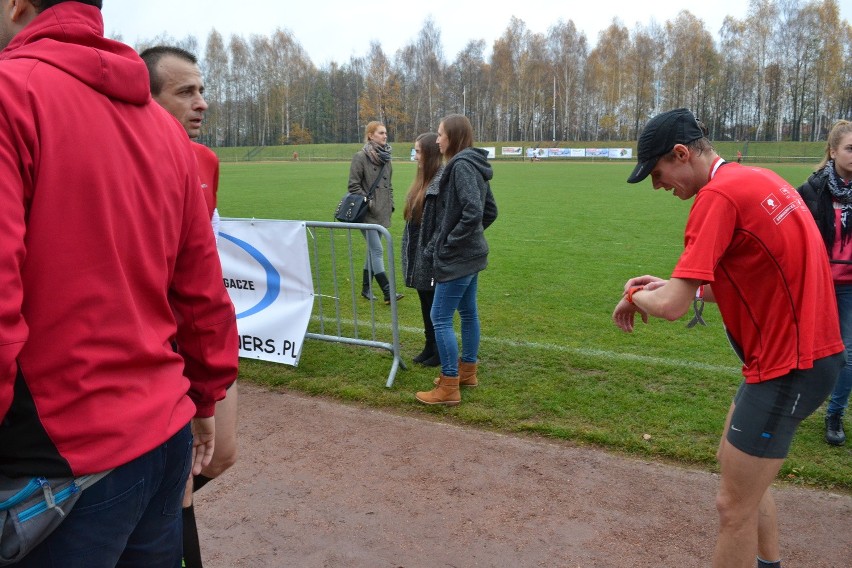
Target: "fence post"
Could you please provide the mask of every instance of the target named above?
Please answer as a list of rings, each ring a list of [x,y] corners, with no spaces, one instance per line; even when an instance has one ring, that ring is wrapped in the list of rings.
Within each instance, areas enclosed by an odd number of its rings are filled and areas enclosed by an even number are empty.
[[[407,368],[401,358],[396,291],[394,248],[392,238],[388,230],[382,226],[376,224],[305,221],[308,236],[314,245],[309,248],[316,297],[314,318],[319,321],[319,333],[306,332],[305,338],[385,349],[392,353],[393,359],[385,386],[390,388],[400,367]],[[377,327],[385,327],[376,321],[376,300],[370,300],[369,323],[371,335],[369,339],[362,338],[358,328],[362,323],[358,308],[360,290],[357,283],[352,230],[376,230],[384,241],[386,268],[389,284],[391,342],[378,341],[376,331]],[[351,281],[348,287],[341,287],[338,266],[340,261],[335,244],[335,231],[346,231],[346,274]],[[334,300],[334,320],[336,333],[327,332],[325,324],[326,320],[324,297]],[[328,265],[321,264],[324,257],[316,233],[317,229],[327,230],[329,235]],[[342,314],[341,304],[347,291],[351,302],[352,320],[347,322]],[[347,336],[344,332],[344,323],[352,323],[352,337]],[[332,295],[326,295],[327,288],[331,288]],[[326,277],[332,280],[326,285]]]

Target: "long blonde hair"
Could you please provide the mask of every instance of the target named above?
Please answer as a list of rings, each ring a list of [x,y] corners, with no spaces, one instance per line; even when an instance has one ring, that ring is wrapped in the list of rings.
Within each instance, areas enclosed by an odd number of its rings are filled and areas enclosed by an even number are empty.
[[[828,135],[824,158],[817,169],[822,170],[831,158],[830,154],[832,150],[836,150],[840,146],[841,140],[844,136],[852,132],[852,122],[845,120],[838,120],[833,126]]]
[[[404,219],[418,224],[421,223],[426,190],[440,168],[442,161],[440,150],[436,142],[437,134],[430,132],[419,135],[416,140],[420,145],[420,156],[416,176],[406,196],[405,205],[403,213]]]

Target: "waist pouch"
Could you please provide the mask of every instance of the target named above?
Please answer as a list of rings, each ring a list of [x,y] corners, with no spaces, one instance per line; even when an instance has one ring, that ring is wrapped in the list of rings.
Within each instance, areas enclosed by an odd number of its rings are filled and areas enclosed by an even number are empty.
[[[0,475],[0,567],[18,562],[55,530],[64,519],[81,495],[83,490],[109,474],[112,470],[78,477],[54,478],[50,479],[43,477],[13,479]]]

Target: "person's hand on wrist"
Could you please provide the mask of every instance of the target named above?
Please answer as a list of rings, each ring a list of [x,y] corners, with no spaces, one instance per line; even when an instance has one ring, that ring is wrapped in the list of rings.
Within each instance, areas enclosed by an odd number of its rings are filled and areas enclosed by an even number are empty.
[[[633,295],[637,292],[641,291],[645,289],[645,285],[639,285],[637,286],[632,286],[628,288],[624,295],[625,300],[630,304],[635,305],[633,298]]]

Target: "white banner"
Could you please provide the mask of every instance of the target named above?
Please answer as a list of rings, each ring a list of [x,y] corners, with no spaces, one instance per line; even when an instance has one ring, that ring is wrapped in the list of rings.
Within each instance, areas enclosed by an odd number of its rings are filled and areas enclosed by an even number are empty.
[[[501,152],[503,156],[522,156],[522,147],[502,147]]]
[[[632,148],[609,148],[609,159],[633,159],[633,152]]]
[[[218,248],[223,270],[224,282],[236,310],[239,335],[240,357],[259,359],[297,366],[313,305],[313,287],[305,226],[304,222],[268,220],[222,219],[218,241]]]

